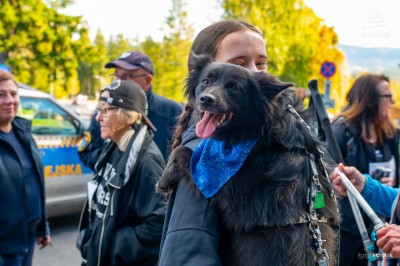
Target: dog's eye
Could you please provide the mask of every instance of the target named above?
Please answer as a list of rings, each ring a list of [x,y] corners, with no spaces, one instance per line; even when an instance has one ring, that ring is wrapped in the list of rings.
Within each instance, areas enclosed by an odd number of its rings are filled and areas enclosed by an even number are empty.
[[[237,82],[231,81],[230,81],[225,84],[225,88],[233,91],[238,91],[240,90],[236,83]]]
[[[209,85],[209,80],[207,79],[203,79],[205,80],[202,80],[201,84],[202,82],[202,85]]]

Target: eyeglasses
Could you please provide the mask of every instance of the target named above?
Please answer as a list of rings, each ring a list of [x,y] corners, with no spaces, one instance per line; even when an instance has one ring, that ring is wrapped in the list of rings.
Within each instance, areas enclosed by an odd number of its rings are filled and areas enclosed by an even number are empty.
[[[381,98],[385,98],[391,100],[393,100],[393,94],[383,94],[378,96]]]
[[[140,77],[142,77],[149,75],[144,73],[142,74],[134,75],[130,73],[125,73],[121,75],[120,75],[116,73],[113,73],[115,74],[110,75],[114,77],[114,79],[119,80],[128,80]]]
[[[96,107],[96,112],[97,110],[99,114],[100,113],[103,117],[106,117],[109,110],[112,110],[119,109],[118,107],[114,107],[102,108],[99,106]]]

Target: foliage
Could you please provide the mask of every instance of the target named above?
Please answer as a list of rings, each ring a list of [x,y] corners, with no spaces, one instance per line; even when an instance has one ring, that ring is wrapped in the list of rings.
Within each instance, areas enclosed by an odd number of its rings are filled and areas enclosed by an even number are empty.
[[[152,58],[156,72],[154,79],[153,86],[155,91],[160,94],[177,101],[184,101],[183,96],[183,91],[184,83],[187,72],[187,62],[194,31],[191,25],[188,25],[187,20],[187,12],[185,9],[185,3],[181,0],[173,0],[173,6],[166,20],[169,34],[164,37],[162,43],[155,43],[149,36],[142,44],[143,51]]]
[[[78,70],[80,83],[80,93],[91,96],[96,96],[96,92],[99,92],[112,79],[106,77],[107,70],[103,67],[109,60],[107,52],[108,52],[107,46],[103,35],[100,30],[98,30],[96,36],[93,46],[89,46],[85,48],[81,47],[83,56],[79,58],[79,66]]]
[[[224,18],[232,18],[245,20],[257,26],[264,33],[267,44],[268,64],[268,71],[279,76],[284,80],[291,81],[295,83],[298,88],[307,87],[308,81],[312,79],[317,78],[320,84],[319,88],[322,89],[324,80],[319,73],[321,64],[325,61],[329,61],[335,63],[339,71],[332,77],[332,96],[341,97],[343,93],[343,88],[348,87],[349,71],[343,53],[337,48],[338,38],[333,28],[330,28],[325,25],[322,19],[318,18],[311,9],[306,6],[302,0],[263,1],[245,0],[222,0],[222,5],[225,10]],[[341,102],[335,106],[340,109],[342,105]]]
[[[119,34],[115,37],[111,36],[108,42],[107,46],[108,52],[107,50],[108,57],[112,60],[116,60],[123,53],[128,51],[135,50],[136,47],[133,45],[129,39],[125,38],[123,34]]]
[[[1,19],[0,28],[0,62],[10,65],[17,80],[51,93],[58,97],[66,96],[70,94],[76,94],[79,90],[79,83],[77,71],[78,67],[78,57],[82,55],[81,52],[86,52],[85,48],[91,46],[89,38],[83,38],[87,32],[87,27],[81,22],[81,18],[62,15],[54,8],[64,6],[70,2],[61,0],[57,1],[48,1],[53,7],[46,5],[42,0],[0,0],[0,15]]]
[[[154,64],[155,70],[153,88],[156,93],[178,101],[184,101],[182,91],[187,73],[187,60],[194,33],[193,26],[188,24],[188,15],[186,9],[187,0],[172,0],[172,8],[165,22],[165,34],[160,42],[148,36],[143,40],[126,38],[122,34],[110,36],[107,42],[99,29],[94,41],[89,40],[89,27],[81,17],[73,17],[61,14],[58,10],[70,4],[73,0],[0,0],[0,62],[10,66],[17,80],[51,93],[57,97],[63,97],[80,93],[95,96],[98,91],[112,80],[112,71],[103,67],[109,60],[115,60],[125,51],[138,50],[148,54]],[[263,1],[259,0],[218,0],[225,11],[224,18],[228,19],[232,18],[245,20],[259,27],[265,35],[268,57],[268,71],[287,81],[293,81],[298,88],[305,88],[310,79],[317,78],[322,94],[324,79],[319,73],[321,64],[325,61],[335,62],[338,71],[332,78],[331,98],[336,99],[336,108],[329,111],[336,113],[344,106],[345,96],[351,84],[350,72],[344,55],[337,47],[338,37],[333,28],[329,27],[308,8],[302,0]]]

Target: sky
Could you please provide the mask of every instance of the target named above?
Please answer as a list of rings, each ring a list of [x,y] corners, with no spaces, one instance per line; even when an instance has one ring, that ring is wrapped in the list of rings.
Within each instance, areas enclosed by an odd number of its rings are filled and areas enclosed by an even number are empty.
[[[334,28],[339,37],[339,43],[344,44],[365,47],[391,47],[400,48],[400,0],[303,0],[307,5],[312,8],[317,16],[323,19],[327,25]],[[110,35],[121,33],[128,38],[143,38],[150,35],[153,39],[158,40],[163,36],[163,31],[166,27],[165,22],[173,3],[169,0],[149,0],[145,1],[133,0],[75,0],[74,4],[62,12],[69,15],[82,15],[84,20],[88,22],[91,38],[95,36],[97,29],[101,29],[107,40]],[[188,21],[193,25],[196,34],[203,28],[212,23],[219,20],[221,13],[217,0],[187,0]]]

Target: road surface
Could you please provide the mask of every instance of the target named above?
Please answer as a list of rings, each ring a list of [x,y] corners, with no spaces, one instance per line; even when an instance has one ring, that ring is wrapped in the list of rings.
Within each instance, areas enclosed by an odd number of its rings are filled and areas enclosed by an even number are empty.
[[[75,214],[54,218],[49,220],[51,229],[52,241],[52,246],[41,250],[37,247],[36,247],[33,259],[33,266],[79,266],[81,262],[80,255],[75,245],[75,241],[78,233],[78,226],[80,214]]]

